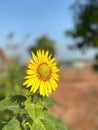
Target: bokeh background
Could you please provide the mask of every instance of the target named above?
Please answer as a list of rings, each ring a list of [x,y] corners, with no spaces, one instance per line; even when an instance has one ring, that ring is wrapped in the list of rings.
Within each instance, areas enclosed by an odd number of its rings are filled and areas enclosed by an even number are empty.
[[[22,85],[24,78],[26,65],[31,55],[32,50],[35,54],[37,49],[42,49],[47,50],[55,56],[59,66],[60,70],[59,74],[60,78],[59,82],[59,86],[56,92],[53,93],[51,97],[55,103],[55,106],[49,111],[63,120],[67,125],[70,130],[98,130],[98,82],[97,84],[98,76],[98,21],[98,0],[36,0],[19,0],[15,1],[11,0],[1,0],[0,3],[0,100],[16,94],[25,94],[25,90]],[[3,113],[0,113],[0,122],[5,119],[8,120],[13,115],[7,110],[7,114]]]

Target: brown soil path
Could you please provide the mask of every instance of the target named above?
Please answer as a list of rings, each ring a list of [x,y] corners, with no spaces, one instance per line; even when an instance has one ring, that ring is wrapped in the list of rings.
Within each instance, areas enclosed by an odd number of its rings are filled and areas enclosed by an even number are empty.
[[[62,68],[59,74],[60,76],[59,86],[57,90],[57,91],[52,94],[52,99],[54,100],[55,104],[55,105],[50,111],[55,115],[59,117],[66,123],[69,128],[69,130],[98,130],[98,74],[91,70],[67,70],[63,68]]]

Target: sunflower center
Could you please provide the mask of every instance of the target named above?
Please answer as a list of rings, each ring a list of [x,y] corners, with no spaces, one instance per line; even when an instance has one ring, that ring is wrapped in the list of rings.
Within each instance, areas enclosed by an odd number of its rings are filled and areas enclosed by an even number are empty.
[[[43,64],[40,64],[38,68],[38,72],[40,76],[40,78],[44,79],[42,80],[47,80],[50,76],[51,70],[49,66],[45,63],[41,63]]]

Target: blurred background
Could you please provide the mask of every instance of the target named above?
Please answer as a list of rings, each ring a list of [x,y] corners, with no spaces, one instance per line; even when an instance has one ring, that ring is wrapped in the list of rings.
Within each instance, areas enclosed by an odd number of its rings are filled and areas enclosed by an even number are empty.
[[[55,56],[57,61],[60,68],[60,72],[59,73],[60,77],[59,86],[56,92],[52,94],[52,98],[55,102],[55,106],[49,111],[62,119],[65,122],[69,128],[69,130],[98,130],[98,82],[97,84],[98,76],[98,21],[98,0],[67,0],[69,1],[61,0],[20,0],[15,1],[11,0],[1,0],[0,3],[0,100],[16,94],[25,94],[25,90],[22,86],[24,79],[26,65],[31,55],[32,50],[35,54],[37,49],[42,49],[47,50]],[[13,114],[8,111],[7,114],[3,113],[0,114],[0,123],[2,119],[8,120]]]

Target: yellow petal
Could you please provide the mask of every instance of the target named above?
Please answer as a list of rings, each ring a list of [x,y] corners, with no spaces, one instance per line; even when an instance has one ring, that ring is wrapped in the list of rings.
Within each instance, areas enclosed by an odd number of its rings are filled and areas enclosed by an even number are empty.
[[[47,88],[46,84],[44,84],[45,94],[47,97],[48,95],[48,86]]]
[[[32,88],[31,86],[30,92],[34,92],[35,94],[34,89],[34,88],[36,84],[38,81],[37,77],[32,85]]]
[[[37,80],[39,81],[35,84],[34,88],[33,92],[34,90],[34,94],[38,89],[40,84],[40,80]]]
[[[49,52],[47,51],[46,50],[45,57],[48,58],[48,56]]]
[[[53,54],[49,55],[48,59],[50,60],[52,56],[52,55]]]
[[[36,70],[36,67],[38,67],[34,65],[30,65],[30,64],[26,67],[32,70]]]
[[[29,82],[33,82],[31,81],[33,80],[30,79],[26,80],[23,84],[23,85],[27,85]]]
[[[56,73],[52,73],[52,75],[53,79],[58,80],[59,78],[59,77]]]
[[[50,61],[50,63],[53,63],[55,60],[55,58],[52,58]]]
[[[41,80],[40,87],[40,95],[44,96],[45,94],[44,86],[44,82],[42,81]]]
[[[51,86],[54,91],[55,91],[58,85],[57,85],[56,81],[52,78],[48,81],[50,81]]]
[[[38,59],[34,53],[32,51],[32,56],[35,62],[38,62]]]
[[[52,68],[52,72],[58,72],[59,70],[56,66],[54,67],[50,67]]]
[[[58,64],[55,62],[51,64],[51,68],[52,67],[54,66],[54,67]]]
[[[32,85],[30,91],[31,92],[33,92],[34,86],[35,85]]]
[[[27,88],[34,84],[37,79],[38,78],[30,78],[32,79],[28,79],[22,84],[27,86],[25,87]]]
[[[44,57],[44,50],[42,50],[42,57]]]
[[[52,92],[52,89],[50,84],[47,80],[46,82],[46,85],[51,95]]]
[[[41,50],[37,51],[37,56],[40,61],[41,57],[41,51],[39,51]]]
[[[26,86],[26,88],[30,87],[31,86],[35,83],[35,80],[31,80],[31,82],[30,80]]]
[[[30,59],[29,61],[32,65],[36,65],[34,61]]]
[[[28,69],[26,72],[28,74],[33,74],[31,75],[36,74],[36,71]]]

